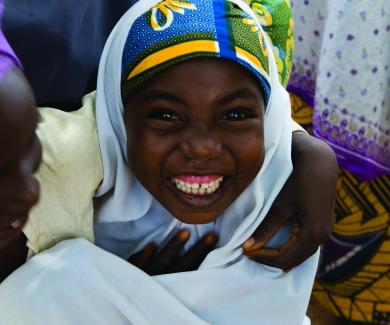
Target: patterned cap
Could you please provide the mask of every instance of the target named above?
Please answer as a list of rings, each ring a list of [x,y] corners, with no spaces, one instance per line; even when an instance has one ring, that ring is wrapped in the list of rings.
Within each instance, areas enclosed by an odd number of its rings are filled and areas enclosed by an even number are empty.
[[[224,0],[196,0],[180,1],[166,0],[158,3],[145,14],[139,17],[131,28],[125,45],[122,62],[122,97],[125,102],[127,95],[156,73],[173,65],[196,57],[212,57],[232,60],[242,65],[248,69],[257,77],[263,90],[266,104],[269,98],[270,92],[268,53],[263,33],[253,20],[234,3]]]

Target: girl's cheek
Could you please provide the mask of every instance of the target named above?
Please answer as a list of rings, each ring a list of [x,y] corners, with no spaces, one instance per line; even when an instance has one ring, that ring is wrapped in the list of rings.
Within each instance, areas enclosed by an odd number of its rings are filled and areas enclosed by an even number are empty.
[[[226,134],[224,137],[224,147],[229,149],[235,155],[238,160],[242,161],[258,160],[260,156],[262,156],[264,152],[264,136],[262,130],[253,129],[245,134],[240,135],[232,134]]]
[[[160,172],[163,167],[165,161],[167,160],[170,153],[175,146],[174,139],[168,139],[149,132],[145,132],[142,134],[134,135],[134,141],[130,142],[128,147],[130,168],[135,169],[140,173],[145,174],[152,174],[154,175]]]

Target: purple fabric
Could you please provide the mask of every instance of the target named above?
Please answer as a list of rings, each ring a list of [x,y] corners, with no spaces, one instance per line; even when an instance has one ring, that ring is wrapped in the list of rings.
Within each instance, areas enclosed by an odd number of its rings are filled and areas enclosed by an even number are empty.
[[[11,68],[15,65],[21,68],[21,63],[12,50],[3,33],[1,29],[0,27],[0,78],[1,81]],[[4,9],[4,0],[0,0],[0,26],[1,26],[2,17]]]
[[[327,142],[336,153],[340,167],[344,168],[362,180],[366,181],[382,175],[390,175],[390,94],[388,90],[390,79],[389,59],[390,29],[389,20],[390,4],[388,0],[369,1],[363,0],[351,11],[350,0],[328,0],[324,2],[292,0],[295,25],[295,46],[294,64],[287,89],[298,96],[313,108],[313,134]]]
[[[315,109],[316,105],[315,101],[316,85],[316,80],[306,75],[302,76],[296,72],[294,65],[291,75],[287,90],[299,96],[305,103],[314,108],[313,119],[313,135],[327,142],[332,148],[336,154],[338,161],[340,167],[346,169],[364,181],[368,181],[382,175],[389,174],[389,168],[383,167],[389,165],[390,159],[390,150],[381,146],[374,141],[365,138],[362,130],[357,135],[349,132],[346,126],[342,121],[340,127],[333,124],[327,120],[329,114],[318,114]]]

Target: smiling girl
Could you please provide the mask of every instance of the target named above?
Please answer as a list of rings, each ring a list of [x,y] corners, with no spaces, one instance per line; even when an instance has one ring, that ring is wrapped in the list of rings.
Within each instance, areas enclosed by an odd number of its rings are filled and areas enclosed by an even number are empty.
[[[318,259],[318,253],[288,273],[256,263],[242,254],[242,245],[259,226],[291,172],[291,125],[289,96],[279,81],[276,61],[270,44],[253,11],[241,0],[218,0],[168,1],[146,0],[139,2],[127,12],[114,29],[106,45],[101,61],[95,102],[93,93],[85,98],[83,108],[72,115],[83,123],[64,125],[60,113],[42,115],[55,126],[51,132],[68,131],[78,134],[86,144],[82,153],[78,147],[74,155],[87,157],[90,163],[75,171],[89,181],[87,190],[68,187],[65,177],[62,190],[79,199],[78,206],[55,218],[61,202],[50,203],[51,197],[42,192],[41,202],[24,230],[31,250],[37,252],[51,246],[60,238],[80,236],[96,242],[99,248],[82,239],[67,240],[34,257],[3,282],[0,291],[0,312],[5,323],[106,324],[205,324],[303,324]],[[163,246],[178,230],[189,229],[192,235],[185,245],[185,251],[210,231],[219,232],[219,247],[211,252],[196,271],[161,275],[153,278],[114,255],[127,258],[152,242]],[[45,147],[67,146],[66,137],[55,136],[42,128],[38,132]],[[65,166],[73,157],[56,156],[54,151],[43,155],[44,166]],[[274,237],[273,243],[279,245],[288,240],[289,230],[285,229]],[[89,212],[90,199],[97,187],[92,221]],[[57,189],[46,179],[46,194]],[[47,218],[47,209],[51,206],[51,218]]]
[[[248,186],[259,172],[264,159],[264,95],[253,75],[243,67],[233,62],[211,58],[196,58],[184,63],[180,63],[158,74],[146,82],[133,94],[129,96],[125,108],[125,122],[128,140],[127,147],[128,163],[134,175],[150,193],[178,219],[186,224],[206,224],[214,221]]]

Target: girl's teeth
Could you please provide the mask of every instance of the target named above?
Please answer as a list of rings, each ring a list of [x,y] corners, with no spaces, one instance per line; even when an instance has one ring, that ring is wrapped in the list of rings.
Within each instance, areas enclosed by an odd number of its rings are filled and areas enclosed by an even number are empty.
[[[215,192],[220,186],[223,180],[222,176],[217,179],[208,183],[201,183],[203,184],[195,183],[188,183],[176,178],[172,178],[172,182],[176,187],[179,190],[188,194],[199,195],[211,194]]]

